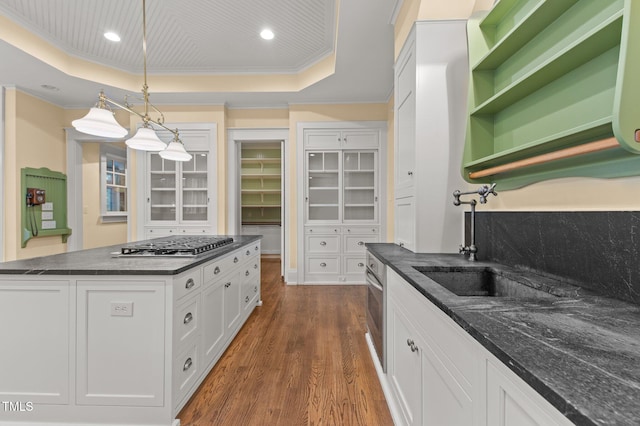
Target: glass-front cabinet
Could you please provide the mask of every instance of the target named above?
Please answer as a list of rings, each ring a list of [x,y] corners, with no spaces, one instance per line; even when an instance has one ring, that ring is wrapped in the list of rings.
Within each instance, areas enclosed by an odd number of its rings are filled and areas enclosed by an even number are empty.
[[[376,207],[378,199],[376,184],[376,151],[343,151],[343,219],[346,221],[372,221],[376,220]]]
[[[308,188],[307,203],[308,207],[307,212],[307,218],[312,221],[316,220],[325,221],[336,221],[340,220],[340,175],[339,163],[340,154],[338,151],[330,152],[311,151],[307,153],[307,176]]]
[[[215,234],[217,230],[215,213],[211,203],[216,197],[216,176],[213,172],[215,163],[215,126],[191,124],[180,128],[181,138],[192,157],[189,161],[182,162],[163,159],[158,152],[147,152],[143,154],[144,162],[141,183],[143,178],[145,190],[138,193],[144,196],[144,210],[144,217],[138,216],[145,221],[138,234],[138,238],[150,238],[180,234]],[[171,140],[172,133],[157,131],[158,135],[162,141]]]

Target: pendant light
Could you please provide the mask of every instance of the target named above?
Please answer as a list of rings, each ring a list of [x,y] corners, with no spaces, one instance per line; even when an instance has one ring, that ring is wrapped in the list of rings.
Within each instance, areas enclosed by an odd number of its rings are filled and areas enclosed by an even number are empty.
[[[96,106],[90,109],[89,113],[81,119],[74,120],[72,124],[77,131],[93,135],[114,138],[122,138],[129,132],[116,122],[113,112],[106,106],[109,104],[134,114],[141,118],[143,123],[134,136],[125,142],[129,148],[146,151],[159,151],[163,158],[176,161],[188,161],[193,157],[186,150],[180,138],[178,129],[171,129],[164,125],[164,116],[160,110],[149,102],[149,94],[147,81],[146,20],[146,7],[145,0],[142,0],[143,18],[143,35],[144,83],[142,87],[142,92],[144,104],[144,113],[136,112],[125,97],[125,104],[120,104],[107,97],[102,90],[99,94],[99,100]],[[159,139],[152,126],[158,126],[172,133],[174,137],[172,142],[168,145]],[[149,107],[159,114],[159,118],[155,120],[149,116]]]

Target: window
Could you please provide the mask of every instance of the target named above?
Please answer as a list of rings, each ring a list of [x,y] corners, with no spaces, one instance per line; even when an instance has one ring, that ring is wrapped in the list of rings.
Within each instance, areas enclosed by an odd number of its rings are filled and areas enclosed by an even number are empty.
[[[127,188],[128,184],[126,150],[108,145],[103,144],[101,148],[101,165],[100,169],[101,181],[101,208],[102,220],[107,222],[122,221],[126,221],[128,209],[127,202]]]

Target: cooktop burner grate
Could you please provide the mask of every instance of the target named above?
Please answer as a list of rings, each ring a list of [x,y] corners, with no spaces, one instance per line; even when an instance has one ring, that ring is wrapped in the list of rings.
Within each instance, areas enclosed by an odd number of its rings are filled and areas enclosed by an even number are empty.
[[[121,247],[121,255],[128,256],[195,256],[218,248],[233,242],[233,238],[229,237],[195,236],[183,236],[173,237],[173,236],[142,243],[135,243]]]

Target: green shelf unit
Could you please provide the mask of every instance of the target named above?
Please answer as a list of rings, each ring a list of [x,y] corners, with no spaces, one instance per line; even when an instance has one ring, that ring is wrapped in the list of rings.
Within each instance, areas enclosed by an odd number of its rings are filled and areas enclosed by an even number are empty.
[[[30,238],[60,235],[65,244],[72,231],[67,225],[67,186],[66,177],[63,173],[52,171],[47,168],[21,168],[21,193],[18,201],[21,206],[21,222],[22,226],[21,241],[21,247],[25,248]],[[51,203],[51,208],[44,211],[51,214],[51,218],[44,221],[55,226],[50,229],[43,229],[43,220],[42,215],[43,211],[43,205],[27,206],[26,200],[27,188],[37,188],[45,191],[45,200],[47,204]]]
[[[566,176],[616,177],[640,174],[640,144],[635,139],[635,132],[640,126],[640,78],[640,57],[632,54],[640,49],[640,5],[629,0],[501,0],[491,11],[482,16],[472,17],[468,23],[469,53],[471,68],[469,115],[462,170],[464,178],[470,182],[499,182],[502,189],[510,189],[542,180]],[[472,180],[469,173],[614,136],[620,144],[620,153],[603,152],[586,155],[593,167],[576,157],[543,165]]]
[[[264,146],[250,144],[247,147],[243,146],[241,150],[241,219],[243,225],[281,224],[281,151],[279,147]]]

